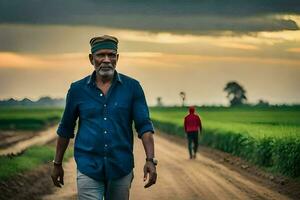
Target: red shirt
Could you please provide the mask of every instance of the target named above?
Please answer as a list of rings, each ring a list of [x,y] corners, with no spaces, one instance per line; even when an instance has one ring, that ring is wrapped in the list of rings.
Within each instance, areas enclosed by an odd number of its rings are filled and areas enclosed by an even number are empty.
[[[195,108],[194,107],[190,107],[189,110],[190,114],[185,117],[184,121],[184,125],[185,131],[186,133],[190,132],[194,132],[199,130],[199,128],[201,133],[202,129],[202,126],[200,118],[197,114],[194,114],[195,110]]]

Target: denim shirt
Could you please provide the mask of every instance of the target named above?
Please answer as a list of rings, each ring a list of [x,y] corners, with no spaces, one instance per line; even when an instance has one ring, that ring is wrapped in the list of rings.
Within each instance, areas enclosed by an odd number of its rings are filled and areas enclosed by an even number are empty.
[[[71,84],[66,100],[66,104],[62,119],[58,128],[57,133],[60,137],[67,138],[74,138],[74,130],[78,117],[78,130],[76,136],[74,147],[74,155],[78,170],[82,173],[96,180],[111,180],[120,178],[131,172],[134,166],[133,147],[133,133],[132,128],[133,120],[139,139],[146,132],[154,132],[153,126],[149,116],[149,112],[144,93],[142,88],[138,81],[115,71],[114,77],[110,88],[106,95],[96,86],[95,81],[96,74],[95,70],[91,75]]]

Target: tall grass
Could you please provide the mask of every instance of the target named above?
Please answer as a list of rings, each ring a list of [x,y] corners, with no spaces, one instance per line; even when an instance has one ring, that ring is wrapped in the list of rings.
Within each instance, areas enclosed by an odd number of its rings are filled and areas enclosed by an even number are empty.
[[[14,107],[8,108],[0,107],[0,129],[3,130],[39,130],[56,123],[60,120],[62,113],[63,109],[59,108],[44,108]]]
[[[39,166],[39,165],[51,162],[53,159],[55,151],[55,147],[53,146],[33,146],[28,149],[22,154],[18,156],[14,157],[12,157],[0,156],[0,181],[4,181],[15,176],[16,175],[27,171],[32,170]],[[73,154],[72,148],[68,148],[65,155],[65,159],[70,158]]]
[[[203,125],[203,132],[200,143],[244,158],[261,166],[272,168],[273,170],[292,177],[300,177],[300,111],[274,109],[266,110],[240,109],[219,109],[208,110],[201,109],[200,114]],[[187,109],[177,108],[151,108],[151,117],[156,127],[166,132],[183,137],[185,133],[183,129],[183,118],[187,113]]]

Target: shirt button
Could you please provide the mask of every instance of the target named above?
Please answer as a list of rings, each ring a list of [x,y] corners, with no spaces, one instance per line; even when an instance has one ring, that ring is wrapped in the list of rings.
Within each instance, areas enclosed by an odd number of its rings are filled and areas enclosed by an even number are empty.
[[[104,108],[105,107],[108,105],[104,104]]]
[[[107,147],[107,144],[105,144],[105,147]]]
[[[108,131],[104,131],[105,135],[107,132]]]
[[[101,94],[100,92],[100,96],[103,96],[102,92]]]
[[[104,120],[107,120],[106,116],[105,118],[104,116]]]

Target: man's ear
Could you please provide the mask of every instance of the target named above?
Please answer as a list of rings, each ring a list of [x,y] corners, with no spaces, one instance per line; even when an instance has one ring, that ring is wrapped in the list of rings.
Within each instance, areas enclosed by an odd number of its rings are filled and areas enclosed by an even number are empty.
[[[89,54],[89,59],[91,64],[94,65],[93,55],[91,54]]]

